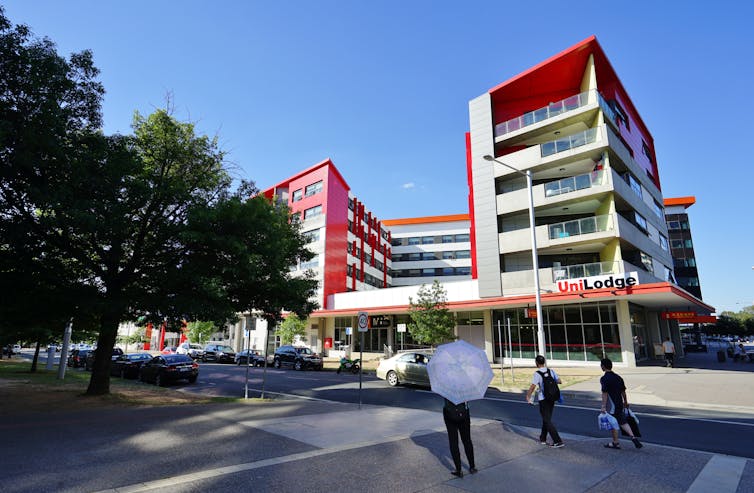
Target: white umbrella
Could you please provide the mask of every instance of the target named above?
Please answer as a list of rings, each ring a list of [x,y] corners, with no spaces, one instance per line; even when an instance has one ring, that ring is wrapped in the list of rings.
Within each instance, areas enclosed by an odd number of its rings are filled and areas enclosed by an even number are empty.
[[[477,347],[463,340],[459,340],[439,346],[429,362],[427,368],[432,391],[446,398],[455,404],[471,400],[482,399],[493,377],[493,373],[485,352]]]

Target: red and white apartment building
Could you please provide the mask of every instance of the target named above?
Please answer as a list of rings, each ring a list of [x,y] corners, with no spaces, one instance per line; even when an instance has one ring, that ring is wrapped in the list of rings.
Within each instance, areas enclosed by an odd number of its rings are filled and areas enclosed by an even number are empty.
[[[546,355],[555,365],[597,365],[604,354],[622,367],[659,356],[658,346],[667,335],[681,348],[678,322],[710,314],[715,309],[676,283],[654,139],[595,37],[590,37],[471,100],[466,145],[469,211],[458,215],[381,220],[358,200],[335,165],[328,159],[261,192],[270,199],[285,201],[300,218],[316,258],[294,269],[314,269],[320,281],[319,310],[310,315],[307,343],[320,352],[345,343],[375,356],[412,344],[410,334],[398,332],[399,325],[408,322],[409,297],[415,297],[420,285],[440,281],[446,289],[449,309],[456,314],[458,336],[486,350],[491,361],[531,362],[537,351],[536,303],[529,210],[529,188],[523,173],[531,171],[537,259]],[[355,334],[357,312],[368,312],[371,324],[362,349]]]

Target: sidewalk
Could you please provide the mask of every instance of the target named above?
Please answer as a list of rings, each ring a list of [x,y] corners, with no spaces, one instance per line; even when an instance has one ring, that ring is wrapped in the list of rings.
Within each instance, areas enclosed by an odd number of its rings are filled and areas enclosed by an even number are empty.
[[[316,402],[317,414],[238,421],[252,437],[256,430],[277,435],[281,441],[294,440],[313,446],[309,451],[220,467],[210,468],[152,481],[137,482],[106,491],[198,491],[210,485],[213,491],[232,491],[240,484],[253,485],[255,491],[299,491],[335,493],[342,491],[378,492],[526,492],[537,491],[574,492],[620,492],[624,491],[745,493],[752,491],[754,480],[754,461],[708,453],[649,444],[639,451],[626,441],[622,450],[605,450],[602,445],[606,440],[563,434],[567,445],[561,449],[544,448],[535,440],[538,430],[508,426],[501,422],[472,418],[472,432],[478,473],[458,478],[451,476],[452,463],[441,413],[421,410],[366,406],[359,410],[353,405]],[[306,478],[305,483],[283,484],[276,473],[281,471],[289,478]],[[280,401],[280,413],[285,413],[285,403]],[[462,451],[465,472],[467,464]],[[232,414],[226,411],[225,420]]]

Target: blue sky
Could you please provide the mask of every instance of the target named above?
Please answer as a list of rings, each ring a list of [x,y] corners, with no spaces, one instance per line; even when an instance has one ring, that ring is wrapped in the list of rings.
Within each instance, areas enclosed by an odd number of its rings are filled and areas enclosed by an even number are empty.
[[[507,79],[595,34],[654,137],[664,196],[695,196],[698,202],[689,209],[704,300],[719,310],[737,310],[754,303],[754,169],[752,139],[749,133],[754,107],[750,93],[754,85],[754,4],[745,1],[687,2],[634,1],[627,3],[474,1],[450,2],[422,0],[346,1],[130,1],[126,2],[13,0],[2,2],[9,18],[56,42],[62,54],[91,48],[107,92],[104,104],[105,132],[129,133],[133,111],[149,113],[172,97],[177,117],[195,121],[200,132],[218,136],[237,178],[251,179],[262,189],[330,156],[349,183],[354,194],[382,219],[468,212],[464,136],[468,128],[468,101]]]

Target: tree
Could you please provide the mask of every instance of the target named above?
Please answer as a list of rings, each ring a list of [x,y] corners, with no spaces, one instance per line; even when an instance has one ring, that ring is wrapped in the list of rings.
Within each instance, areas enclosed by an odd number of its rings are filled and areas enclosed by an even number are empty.
[[[423,285],[418,289],[416,302],[409,296],[409,315],[411,320],[407,328],[413,338],[421,344],[435,345],[456,339],[454,332],[455,322],[453,315],[447,308],[447,293],[436,279],[430,287]]]
[[[206,343],[214,332],[217,330],[215,324],[211,322],[194,321],[187,323],[189,340],[200,344]]]
[[[98,348],[87,393],[93,395],[109,393],[109,353],[115,343],[119,323],[144,317],[147,322],[178,324],[183,320],[210,320],[219,323],[235,319],[236,313],[259,308],[270,322],[279,320],[284,306],[306,315],[317,306],[309,301],[317,286],[311,275],[292,279],[288,266],[312,257],[296,223],[291,221],[287,207],[254,195],[253,185],[245,183],[234,193],[230,192],[231,179],[216,139],[197,134],[193,123],[177,121],[166,108],[145,116],[135,114],[132,135],[107,136],[98,130],[102,88],[95,80],[97,71],[88,52],[72,56],[69,63],[58,56],[51,41],[34,41],[23,27],[15,29],[0,15],[0,174],[0,223],[2,260],[0,275],[10,279],[26,273],[56,297],[65,319],[75,314],[95,320]],[[36,292],[25,293],[26,306],[32,306]]]
[[[296,313],[290,313],[275,330],[275,334],[279,336],[282,344],[285,345],[292,344],[297,337],[304,342],[306,341],[305,335],[306,321],[300,319]]]

